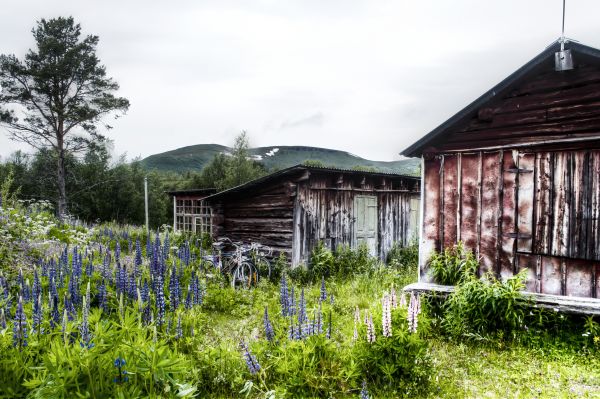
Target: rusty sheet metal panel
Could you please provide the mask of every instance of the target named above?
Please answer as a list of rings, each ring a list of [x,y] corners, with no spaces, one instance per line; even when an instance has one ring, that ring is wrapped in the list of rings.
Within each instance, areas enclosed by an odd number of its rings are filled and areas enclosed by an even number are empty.
[[[476,253],[478,249],[479,225],[480,178],[481,162],[480,153],[474,154],[462,154],[461,159],[461,185],[460,189],[461,195],[460,239],[464,244],[466,248]]]
[[[553,210],[552,203],[552,191],[553,171],[552,166],[553,162],[551,153],[547,152],[542,152],[538,154],[535,164],[535,200],[534,205],[535,211],[534,215],[533,252],[539,254],[548,254],[550,250],[550,241],[552,222],[553,219],[552,214]]]
[[[443,210],[443,248],[451,247],[457,243],[457,232],[459,201],[458,186],[459,176],[458,171],[459,159],[459,155],[445,155],[443,161],[443,197],[442,202]]]
[[[590,219],[588,237],[588,247],[589,255],[588,259],[600,260],[600,151],[591,151],[590,158],[590,173],[591,179],[590,189],[591,193],[590,208]]]
[[[516,241],[515,236],[517,234],[515,221],[516,209],[517,183],[518,175],[517,170],[518,154],[513,151],[506,151],[503,153],[502,176],[503,181],[501,187],[503,191],[501,194],[501,207],[500,211],[501,217],[501,229],[499,233],[500,244],[498,256],[499,262],[499,274],[504,280],[510,277],[514,274],[515,260],[515,245]]]
[[[537,255],[523,254],[518,254],[516,257],[516,262],[519,272],[524,269],[527,269],[527,277],[525,283],[526,291],[533,292],[539,292],[538,267],[538,263],[539,259]]]
[[[496,259],[498,236],[498,215],[499,205],[498,189],[500,182],[500,167],[501,165],[499,152],[483,153],[482,158],[481,216],[480,239],[480,273],[483,274],[487,272],[496,270]]]
[[[541,260],[541,292],[546,294],[561,295],[562,293],[562,279],[561,262],[560,258],[555,257],[543,256]]]
[[[518,234],[517,243],[517,251],[520,252],[532,253],[532,247],[534,199],[535,173],[535,169],[536,155],[533,153],[519,153],[518,167],[519,171],[518,176],[517,211],[517,230]]]
[[[570,220],[570,204],[571,200],[570,189],[570,153],[562,152],[558,152],[553,154],[554,161],[553,166],[553,189],[552,193],[553,201],[553,210],[552,231],[550,245],[552,255],[559,256],[568,256],[568,236]]]
[[[592,297],[594,293],[593,267],[595,266],[593,262],[584,260],[567,259],[566,262],[566,290],[565,294],[569,296],[586,297]]]
[[[571,170],[571,185],[570,216],[569,232],[567,237],[568,247],[568,256],[575,258],[586,258],[586,240],[587,232],[586,225],[589,220],[587,216],[589,207],[587,203],[590,192],[588,191],[589,185],[588,177],[589,161],[589,152],[585,151],[579,151],[571,153],[571,161],[569,166]]]
[[[424,203],[422,204],[423,214],[423,222],[420,246],[420,258],[421,262],[420,269],[422,278],[427,282],[427,276],[426,263],[432,252],[440,249],[440,184],[441,160],[438,156],[423,160],[423,173],[424,177],[423,192]]]

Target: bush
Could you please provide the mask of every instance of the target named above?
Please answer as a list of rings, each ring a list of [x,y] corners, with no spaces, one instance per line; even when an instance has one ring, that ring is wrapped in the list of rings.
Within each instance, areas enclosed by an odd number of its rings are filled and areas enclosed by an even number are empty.
[[[470,251],[465,249],[463,243],[459,242],[457,245],[451,248],[447,248],[441,253],[433,253],[428,263],[429,268],[432,272],[434,281],[439,284],[448,285],[455,285],[468,279],[476,273],[478,266],[478,262],[474,254]]]
[[[443,324],[447,332],[456,337],[482,337],[495,334],[501,334],[515,339],[516,332],[524,330],[526,310],[528,303],[521,292],[524,288],[524,281],[526,277],[526,269],[503,282],[488,273],[483,279],[479,279],[472,274],[457,286],[455,291],[449,296],[445,305],[445,309]]]
[[[394,243],[388,254],[387,259],[387,265],[394,268],[399,269],[407,269],[414,265],[418,264],[418,260],[419,252],[418,242],[414,241],[407,246],[401,246],[398,242]]]

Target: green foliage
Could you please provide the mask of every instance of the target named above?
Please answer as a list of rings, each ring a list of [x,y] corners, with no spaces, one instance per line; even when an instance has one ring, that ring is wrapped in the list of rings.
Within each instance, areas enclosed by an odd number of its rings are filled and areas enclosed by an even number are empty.
[[[302,163],[304,166],[311,167],[325,168],[326,166],[324,162],[320,160],[311,159],[307,159]]]
[[[362,374],[366,376],[371,383],[370,385],[384,392],[405,392],[413,395],[427,391],[429,380],[432,374],[432,364],[428,352],[429,344],[427,340],[423,338],[426,334],[423,329],[425,322],[424,314],[419,315],[419,329],[417,333],[409,333],[406,317],[406,309],[392,309],[392,337],[378,336],[375,342],[371,343],[361,340],[359,344],[355,346],[355,356],[361,368]],[[380,312],[375,320],[377,326],[381,325],[381,315]],[[377,328],[377,334],[381,331]]]
[[[467,280],[477,272],[478,262],[474,254],[470,251],[465,249],[463,243],[459,242],[457,245],[451,248],[447,248],[441,253],[434,252],[428,262],[428,267],[432,272],[434,281],[439,284],[448,285],[454,285]]]
[[[229,188],[240,185],[265,175],[267,170],[259,163],[251,159],[249,149],[249,139],[246,132],[242,132],[236,139],[230,156],[222,153],[217,154],[208,165],[204,167],[199,177],[194,182],[196,186],[215,188],[220,191]]]
[[[387,266],[398,269],[407,269],[414,265],[418,264],[419,248],[418,243],[415,241],[406,246],[403,246],[398,243],[394,243],[388,254],[387,259]]]
[[[462,281],[448,298],[446,303],[443,324],[447,332],[456,337],[466,337],[477,338],[497,334],[502,334],[509,339],[515,338],[518,331],[524,331],[526,308],[530,305],[521,292],[525,288],[524,283],[527,271],[523,270],[518,274],[509,278],[505,281],[500,281],[490,274],[481,279],[471,275]]]

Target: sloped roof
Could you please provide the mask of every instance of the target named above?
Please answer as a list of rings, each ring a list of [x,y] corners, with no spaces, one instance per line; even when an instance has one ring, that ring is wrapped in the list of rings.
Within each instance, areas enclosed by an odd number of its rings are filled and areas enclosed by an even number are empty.
[[[541,70],[550,67],[554,68],[554,54],[560,50],[560,42],[557,40],[550,45],[543,51],[530,61],[514,72],[501,82],[486,92],[446,121],[401,152],[401,155],[409,157],[421,156],[424,149],[435,141],[441,138],[447,131],[465,123],[471,118],[477,115],[478,110],[486,104],[496,98],[510,91],[519,83],[535,74]],[[565,49],[570,49],[576,63],[582,61],[600,63],[600,50],[581,44],[577,42],[568,40],[565,44]]]
[[[329,167],[310,166],[301,164],[286,168],[246,183],[217,193],[204,198],[207,199],[214,199],[241,192],[268,182],[270,182],[278,178],[285,176],[299,173],[303,171],[333,173],[343,173],[357,175],[363,175],[389,177],[403,178],[416,181],[421,177],[393,173],[373,171],[366,171],[350,169],[345,169]]]

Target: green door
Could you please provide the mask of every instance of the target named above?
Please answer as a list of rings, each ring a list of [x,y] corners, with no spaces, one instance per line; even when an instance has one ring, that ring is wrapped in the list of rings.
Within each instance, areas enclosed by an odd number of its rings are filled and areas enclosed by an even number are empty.
[[[354,202],[355,238],[357,246],[364,242],[367,246],[371,255],[377,256],[378,244],[378,221],[377,196],[368,196],[360,195],[355,197]]]

